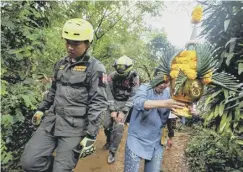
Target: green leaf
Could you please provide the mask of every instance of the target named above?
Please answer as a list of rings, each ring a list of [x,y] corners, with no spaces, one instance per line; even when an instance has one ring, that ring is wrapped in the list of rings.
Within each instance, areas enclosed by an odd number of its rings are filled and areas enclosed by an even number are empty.
[[[219,110],[218,113],[219,111],[219,116],[222,116],[224,112],[225,105],[222,101],[219,106]]]
[[[243,102],[242,100],[239,104],[239,108],[242,108],[243,106]]]
[[[224,96],[227,102],[229,95],[229,91],[227,89],[223,89],[224,91]]]
[[[4,126],[8,126],[13,124],[14,123],[13,118],[11,115],[7,114],[8,115],[2,115],[2,119],[1,120],[3,121],[1,121]]]
[[[220,122],[219,131],[221,133],[222,133],[226,125],[227,117],[227,115],[223,115],[225,116],[222,116],[222,118]]]
[[[224,21],[224,31],[226,32],[228,27],[230,23],[230,19],[228,19]]]
[[[213,111],[208,115],[206,116],[205,121],[206,122],[207,120],[207,122],[212,120],[214,117],[214,111]]]
[[[235,108],[235,119],[237,122],[240,121],[241,115],[240,111],[240,107],[239,106]]]
[[[243,71],[243,63],[239,63],[238,66],[238,74],[240,75]]]
[[[232,119],[232,118],[231,114],[230,116],[228,116],[225,123],[226,123],[224,130],[225,132],[229,133],[233,132],[232,131],[230,127]]]
[[[243,140],[235,140],[236,143],[243,146]]]
[[[210,103],[211,103],[213,97],[212,96],[208,96],[205,102],[205,106],[206,106]]]
[[[8,94],[7,89],[6,91],[8,83],[6,81],[2,80],[1,83],[1,94],[2,96]]]
[[[227,66],[229,66],[230,62],[234,55],[234,53],[225,53],[226,61]]]
[[[216,105],[215,110],[214,108],[215,112],[214,110],[215,116],[215,117],[218,116],[219,112],[219,105]]]
[[[1,156],[2,156],[1,164],[2,163],[3,164],[7,164],[11,159],[12,161],[13,157],[11,153],[9,152],[3,152]]]
[[[230,44],[229,52],[232,53],[234,49],[236,42],[237,38],[233,37],[235,38],[232,38],[226,43],[225,48],[229,45],[227,44]]]
[[[242,134],[243,130],[243,126],[242,125],[239,129],[239,133],[240,131]]]
[[[25,95],[22,94],[21,96],[23,99],[26,106],[27,107],[31,107],[32,105],[32,103],[29,96]]]

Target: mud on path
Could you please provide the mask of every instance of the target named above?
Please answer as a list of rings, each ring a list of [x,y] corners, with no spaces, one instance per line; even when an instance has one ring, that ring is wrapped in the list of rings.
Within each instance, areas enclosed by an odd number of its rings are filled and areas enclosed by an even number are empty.
[[[107,161],[108,151],[103,150],[102,148],[105,143],[106,138],[102,129],[101,129],[99,134],[98,135],[96,143],[96,152],[90,156],[85,158],[85,159],[79,161],[76,168],[74,172],[123,172],[124,162],[124,158],[125,144],[127,135],[127,131],[128,125],[127,127],[126,125],[124,134],[116,157],[116,161],[115,163],[111,165],[107,164]],[[181,132],[176,132],[175,136],[173,139],[173,145],[171,149],[164,152],[164,157],[162,166],[163,172],[189,172],[188,167],[186,163],[184,154],[184,150],[189,139],[190,138],[188,134]],[[140,172],[143,172],[143,161],[140,167]]]

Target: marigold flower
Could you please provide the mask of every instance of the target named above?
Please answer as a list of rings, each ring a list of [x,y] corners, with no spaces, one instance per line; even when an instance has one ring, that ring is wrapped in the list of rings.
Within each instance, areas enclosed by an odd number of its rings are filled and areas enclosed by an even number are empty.
[[[179,69],[180,65],[181,64],[172,64],[171,66],[171,70],[175,70]]]
[[[191,22],[194,24],[196,24],[200,22],[202,18],[203,12],[203,10],[201,6],[197,6],[193,9],[192,14],[192,18]]]
[[[190,62],[190,58],[186,57],[183,56],[183,57],[176,58],[176,62],[179,64],[188,64]]]
[[[162,78],[166,81],[169,81],[170,79],[171,78],[167,75],[164,75],[164,78]]]
[[[212,82],[212,78],[210,77],[206,77],[208,78],[203,78],[202,81],[202,83],[206,85]]]
[[[191,69],[195,70],[197,66],[197,65],[196,61],[191,61],[189,65]]]
[[[212,71],[208,73],[203,76],[203,78],[211,78],[213,73]]]
[[[183,51],[178,55],[181,56],[187,56],[188,52],[189,51],[185,50]]]
[[[190,70],[190,68],[189,64],[180,64],[179,67],[182,71],[189,70]]]
[[[189,69],[187,70],[185,70],[183,71],[188,78],[192,80],[196,79],[197,75],[197,72],[195,70]]]
[[[172,70],[170,73],[170,77],[174,79],[175,78],[178,76],[179,72],[179,70]]]
[[[192,58],[196,58],[196,51],[194,50],[186,50],[182,51],[179,55],[181,57],[187,57]]]

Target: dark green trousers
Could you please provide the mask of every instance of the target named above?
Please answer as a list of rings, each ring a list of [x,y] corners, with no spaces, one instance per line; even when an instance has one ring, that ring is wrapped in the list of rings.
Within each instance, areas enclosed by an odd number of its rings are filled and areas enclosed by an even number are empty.
[[[125,117],[124,122],[117,122],[113,120],[111,116],[111,113],[108,109],[107,112],[104,117],[104,122],[103,124],[104,128],[104,132],[107,138],[106,141],[110,144],[110,148],[109,151],[113,153],[117,153],[116,152],[122,139],[124,130],[124,123],[126,120],[127,114],[125,114]],[[115,101],[116,108],[118,111],[122,109],[125,105],[126,101]]]
[[[23,153],[21,159],[21,164],[24,170],[28,172],[71,172],[73,168],[75,168],[77,161],[78,163],[79,155],[73,151],[78,145],[83,137],[58,137],[47,131],[43,128],[39,127],[33,135],[26,145]],[[52,155],[55,150],[55,156]]]

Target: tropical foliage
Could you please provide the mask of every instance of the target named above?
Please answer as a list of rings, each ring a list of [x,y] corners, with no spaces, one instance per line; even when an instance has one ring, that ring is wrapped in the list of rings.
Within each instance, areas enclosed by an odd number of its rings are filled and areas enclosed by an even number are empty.
[[[205,3],[205,12],[207,17],[204,19],[202,25],[204,29],[201,34],[205,36],[206,39],[218,49],[217,54],[218,54],[217,59],[219,63],[217,67],[219,71],[226,72],[235,75],[239,83],[243,83],[243,67],[242,69],[243,61],[242,62],[243,54],[242,46],[243,40],[243,30],[242,22],[243,12],[242,8],[243,4],[241,1],[233,1],[229,2],[223,1],[222,2],[212,3]],[[242,96],[243,92],[238,93],[221,88],[222,89],[214,88],[210,88],[201,103],[204,107],[202,110],[204,111],[203,116],[205,119],[205,124],[209,127],[213,128],[220,133],[225,133],[229,132],[233,135],[242,136],[243,132],[243,109]],[[226,74],[222,75],[212,77],[217,77],[220,82],[225,78]],[[229,87],[233,90],[232,81],[228,81]]]
[[[214,172],[218,171],[223,172],[230,172],[232,171],[239,172],[243,170],[243,165],[242,167],[243,159],[243,152],[240,146],[236,143],[234,139],[232,139],[230,133],[222,137],[214,131],[205,129],[197,133],[190,142],[186,149],[186,153],[187,159],[191,168],[190,168],[192,172]]]
[[[200,132],[196,132],[189,144],[186,151],[187,158],[192,171],[242,171],[243,169],[242,163],[243,155],[242,149],[243,143],[243,91],[236,92],[233,86],[231,87],[232,82],[228,81],[228,86],[232,90],[216,87],[209,87],[199,103],[200,114],[204,121],[204,128],[209,128]],[[243,72],[242,68],[243,62],[242,60],[243,56],[242,46],[243,40],[243,27],[242,22],[243,12],[242,8],[243,4],[242,1],[219,1],[215,2],[203,1],[204,11],[206,14],[203,20],[202,27],[205,29],[200,34],[217,49],[215,59],[219,62],[217,65],[217,71],[223,72],[223,75],[213,76],[211,78],[217,78],[217,80],[224,80],[225,75],[234,75],[241,85],[243,82]]]

